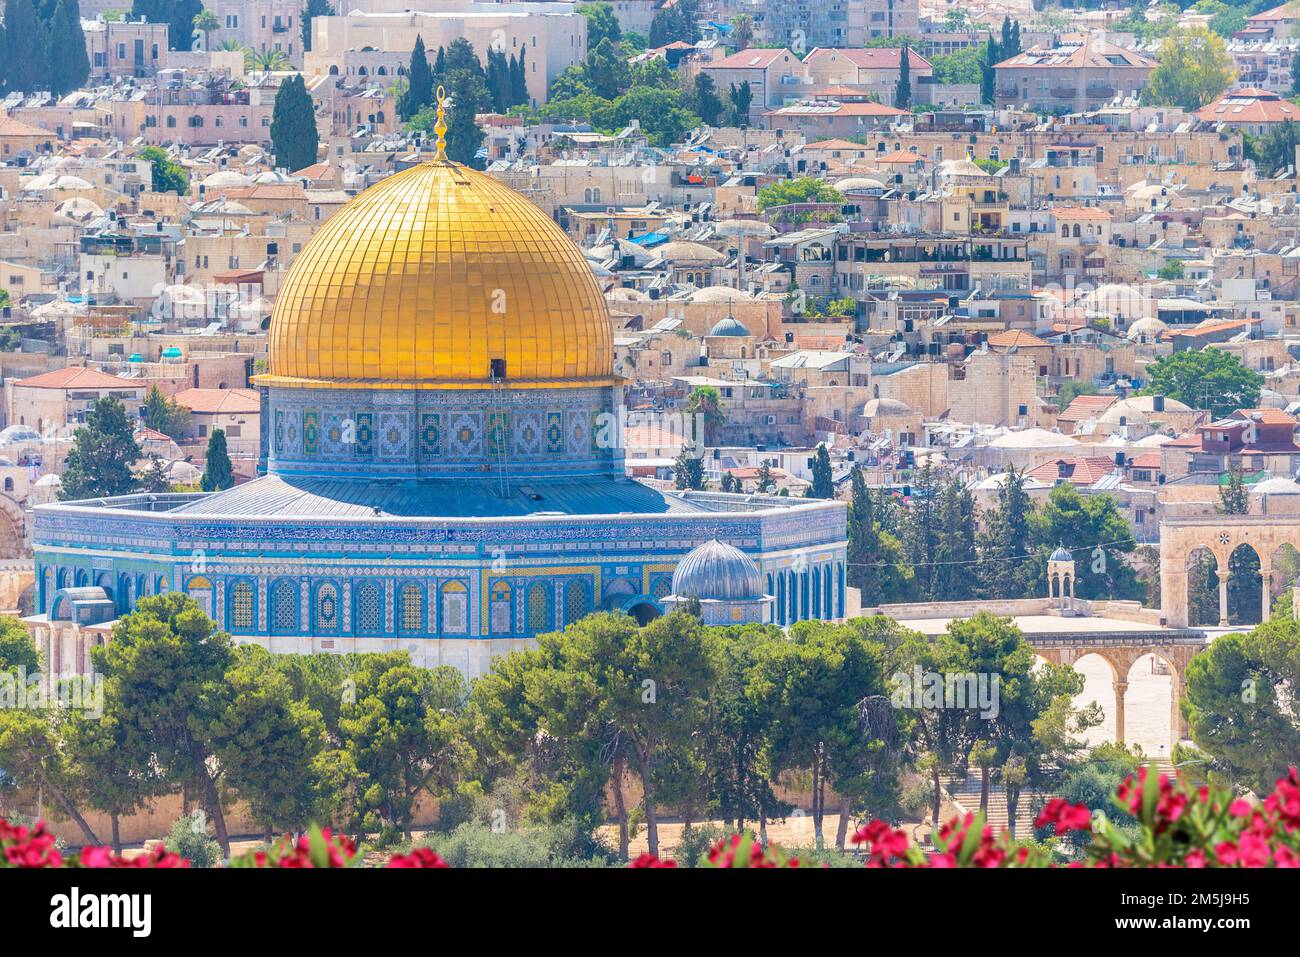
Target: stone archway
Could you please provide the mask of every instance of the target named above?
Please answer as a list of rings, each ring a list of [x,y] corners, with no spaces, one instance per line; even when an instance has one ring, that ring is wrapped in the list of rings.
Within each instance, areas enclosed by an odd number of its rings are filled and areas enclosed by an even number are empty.
[[[640,626],[645,626],[660,616],[660,611],[653,603],[647,602],[639,602],[626,610],[626,613],[635,619]]]
[[[1273,557],[1285,543],[1300,549],[1300,515],[1217,515],[1166,519],[1161,524],[1160,549],[1161,571],[1161,610],[1163,623],[1172,627],[1187,627],[1188,620],[1187,559],[1195,549],[1203,547],[1213,554],[1220,572],[1220,620],[1226,625],[1229,559],[1235,549],[1244,544],[1251,546],[1260,559],[1261,593],[1267,597],[1273,585]],[[1261,607],[1261,611],[1266,618],[1268,612]]]
[[[0,494],[0,560],[16,559],[29,555],[26,517],[21,507],[9,496]]]
[[[1174,745],[1188,735],[1181,713],[1181,700],[1185,692],[1185,674],[1187,665],[1196,652],[1206,647],[1200,640],[1188,638],[1156,643],[1149,639],[1128,641],[1110,639],[1103,644],[1086,641],[1032,642],[1035,652],[1053,663],[1070,664],[1087,655],[1097,655],[1108,663],[1112,671],[1113,711],[1116,741],[1126,741],[1125,700],[1130,672],[1137,661],[1148,655],[1154,655],[1166,662],[1170,671],[1170,721],[1171,731],[1170,754]]]

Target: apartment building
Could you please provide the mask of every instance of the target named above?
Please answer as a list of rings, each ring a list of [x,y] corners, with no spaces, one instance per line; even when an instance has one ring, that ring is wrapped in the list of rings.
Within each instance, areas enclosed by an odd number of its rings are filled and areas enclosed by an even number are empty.
[[[1000,108],[1024,108],[1058,114],[1090,111],[1109,103],[1118,95],[1144,90],[1156,63],[1155,59],[1109,42],[1095,34],[1069,34],[1061,37],[1054,47],[1034,47],[995,65],[996,105]]]
[[[93,82],[129,77],[140,78],[151,77],[166,66],[169,28],[166,23],[97,20],[82,22],[90,67],[89,79]]]
[[[312,50],[303,57],[306,74],[344,76],[354,83],[388,86],[407,71],[417,36],[421,38],[430,56],[462,36],[472,44],[481,61],[486,61],[488,48],[495,46],[510,56],[523,56],[529,94],[534,103],[545,103],[551,81],[570,66],[586,61],[586,20],[570,3],[556,2],[489,3],[472,0],[424,0],[418,10],[410,8],[410,0],[349,0],[347,16],[314,17]]]

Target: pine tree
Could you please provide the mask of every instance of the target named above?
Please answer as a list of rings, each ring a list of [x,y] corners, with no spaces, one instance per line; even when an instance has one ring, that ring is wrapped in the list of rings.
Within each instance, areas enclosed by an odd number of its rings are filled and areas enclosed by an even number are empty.
[[[487,56],[486,79],[486,85],[493,109],[496,113],[504,113],[509,107],[510,84],[509,66],[505,53],[493,47],[489,47]]]
[[[675,486],[678,490],[699,490],[704,488],[704,480],[703,459],[698,455],[692,455],[690,447],[684,447],[676,460],[674,467]]]
[[[145,425],[174,439],[179,437],[190,427],[191,415],[189,409],[166,397],[156,385],[150,387],[145,400],[144,415]]]
[[[905,525],[904,542],[908,560],[915,568],[917,586],[925,600],[936,600],[935,566],[939,544],[939,486],[932,468],[927,462],[917,474],[913,483],[907,521]]]
[[[61,96],[84,86],[89,75],[89,65],[78,0],[58,0],[49,25],[49,87],[54,96]]]
[[[900,58],[899,75],[895,92],[895,108],[906,110],[910,108],[912,95],[910,81],[910,47],[905,41],[900,50]]]
[[[233,467],[228,454],[226,438],[224,430],[217,428],[212,431],[206,451],[205,467],[200,484],[201,489],[206,492],[220,491],[232,487],[234,483]]]
[[[1220,487],[1220,502],[1217,510],[1222,514],[1247,514],[1249,509],[1249,501],[1247,492],[1245,487],[1242,469],[1238,466],[1229,470],[1227,483]]]
[[[7,90],[29,93],[45,89],[49,83],[43,52],[48,49],[46,32],[38,16],[33,0],[5,0],[4,14],[6,46],[0,66],[4,73]]]
[[[121,400],[105,395],[94,402],[84,426],[78,428],[74,434],[72,447],[68,452],[61,477],[62,483],[60,497],[67,500],[116,496],[126,494],[136,489],[137,481],[131,469],[141,453]]]
[[[458,71],[466,71],[470,73],[480,81],[486,81],[486,75],[483,66],[470,42],[465,37],[459,37],[446,47],[445,62],[442,68],[449,75]]]
[[[695,77],[693,110],[703,121],[706,125],[717,126],[721,122],[723,111],[723,104],[716,91],[715,83],[709,75],[701,73]]]
[[[407,89],[399,99],[398,110],[399,116],[404,120],[408,120],[421,110],[433,102],[434,94],[433,76],[429,64],[424,43],[421,36],[417,36],[412,53],[407,78]]]
[[[1034,507],[1025,488],[1025,473],[1012,467],[1006,474],[998,495],[998,504],[988,515],[979,543],[981,580],[980,589],[982,598],[1028,598],[1036,571],[1032,560],[1033,542],[1031,523]]]
[[[945,484],[940,497],[938,543],[933,581],[936,601],[963,601],[976,597],[977,536],[975,503],[973,496],[955,477]]]
[[[312,101],[301,75],[294,75],[282,84],[275,100],[271,129],[271,135],[277,167],[293,171],[302,169],[315,163],[318,157],[319,138]]]

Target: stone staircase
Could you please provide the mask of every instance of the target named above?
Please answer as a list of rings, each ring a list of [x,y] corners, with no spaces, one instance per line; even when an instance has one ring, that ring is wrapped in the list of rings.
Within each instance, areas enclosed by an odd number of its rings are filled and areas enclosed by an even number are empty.
[[[943,779],[944,787],[954,804],[966,812],[975,813],[979,811],[981,783],[980,775],[977,770],[964,779],[957,777]],[[1008,828],[1009,818],[1005,792],[995,780],[990,786],[986,820],[996,834]],[[1032,834],[1035,809],[1040,802],[1037,795],[1022,791],[1017,810],[1017,834],[1023,836]]]
[[[955,776],[942,778],[943,788],[953,804],[963,812],[975,813],[979,811],[981,782],[979,771],[975,770],[968,774],[965,779]],[[1008,828],[1008,810],[1004,790],[996,780],[991,782],[986,817],[987,822],[997,833]],[[1022,792],[1017,810],[1017,835],[1024,836],[1032,834],[1036,809],[1048,796],[1035,793]],[[1177,772],[1169,760],[1160,760],[1155,762],[1160,774],[1176,777]]]

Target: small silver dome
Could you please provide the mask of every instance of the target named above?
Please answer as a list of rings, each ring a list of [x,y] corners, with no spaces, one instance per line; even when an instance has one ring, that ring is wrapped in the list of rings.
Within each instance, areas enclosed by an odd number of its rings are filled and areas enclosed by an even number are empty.
[[[751,335],[749,330],[738,320],[732,316],[727,316],[715,324],[708,335],[715,336],[742,337]]]
[[[717,539],[713,539],[696,547],[683,558],[674,573],[672,581],[672,592],[677,597],[720,601],[757,599],[763,596],[762,578],[754,561],[738,549]]]
[[[1062,546],[1059,545],[1050,556],[1048,561],[1059,562],[1069,562],[1073,561],[1072,554]]]

